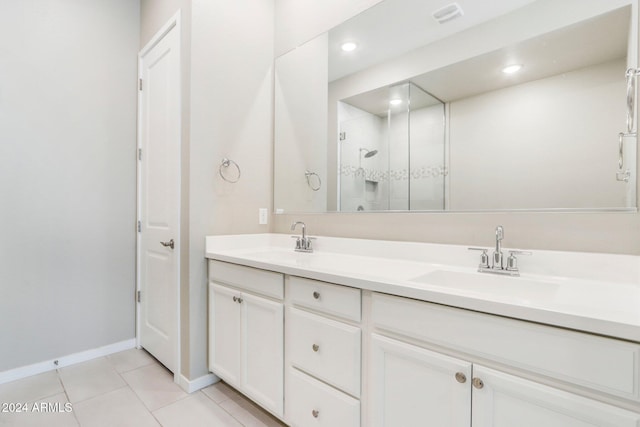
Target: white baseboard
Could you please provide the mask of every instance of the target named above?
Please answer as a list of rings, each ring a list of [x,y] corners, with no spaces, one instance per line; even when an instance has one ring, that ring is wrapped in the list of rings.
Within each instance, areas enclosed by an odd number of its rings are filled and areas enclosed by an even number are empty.
[[[71,365],[90,360],[105,356],[122,351],[135,348],[136,344],[135,338],[123,341],[101,347],[72,354],[22,367],[0,372],[0,384],[6,383],[34,375]]]
[[[199,377],[193,380],[188,380],[184,375],[180,375],[179,381],[179,385],[182,389],[188,393],[194,392],[220,381],[220,378],[215,375],[211,373],[206,375]]]

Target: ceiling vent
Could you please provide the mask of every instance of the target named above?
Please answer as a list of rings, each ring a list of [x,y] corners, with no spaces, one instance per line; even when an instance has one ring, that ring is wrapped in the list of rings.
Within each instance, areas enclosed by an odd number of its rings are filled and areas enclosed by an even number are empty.
[[[443,24],[464,15],[464,12],[460,6],[456,3],[452,3],[437,10],[432,13],[433,18],[441,24]]]

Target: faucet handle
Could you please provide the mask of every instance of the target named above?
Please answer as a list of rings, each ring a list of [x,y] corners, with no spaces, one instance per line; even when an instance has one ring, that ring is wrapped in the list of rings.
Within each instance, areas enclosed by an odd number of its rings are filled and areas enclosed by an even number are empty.
[[[312,251],[312,240],[314,240],[317,238],[308,236],[302,243],[304,246],[303,250],[304,249],[310,252]]]
[[[518,272],[517,259],[514,255],[532,255],[534,254],[530,251],[514,250],[509,250],[509,256],[507,260],[507,265],[506,270],[516,272]]]
[[[296,239],[295,245],[295,249],[298,250],[302,249],[302,240],[301,236],[292,235],[289,237]]]
[[[510,250],[508,251],[510,255],[510,256],[515,255],[532,255],[534,254],[530,251],[516,250]]]
[[[489,262],[488,249],[475,247],[469,247],[468,250],[482,251],[481,257],[481,261],[479,265],[479,268],[489,268]]]

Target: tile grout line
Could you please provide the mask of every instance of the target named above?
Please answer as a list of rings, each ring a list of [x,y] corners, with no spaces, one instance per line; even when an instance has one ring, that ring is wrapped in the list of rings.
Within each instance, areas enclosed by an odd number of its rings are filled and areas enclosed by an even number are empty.
[[[109,366],[119,377],[123,381],[124,385],[115,389],[104,392],[77,402],[71,402],[70,398],[67,391],[66,387],[60,373],[60,368],[56,369],[56,372],[59,380],[62,385],[63,389],[68,401],[74,406],[105,395],[109,393],[121,390],[125,388],[129,388],[133,391],[130,387],[128,383],[121,374],[115,367],[111,361],[107,356],[103,356]],[[79,427],[82,427],[82,424],[79,419],[75,410],[73,410],[73,415]],[[134,395],[137,396],[134,391]],[[142,405],[147,409],[146,406]]]
[[[152,365],[159,365],[160,363],[153,356],[149,355],[151,358],[148,363],[125,371],[119,372],[110,358],[107,355],[107,360],[122,379],[126,385],[127,389],[128,387],[140,403],[147,413],[151,415],[152,419],[155,420],[158,425],[162,427],[163,425],[159,419],[155,416],[154,411],[150,410],[135,390],[131,386],[124,376],[124,374],[128,373],[144,368],[148,367]]]
[[[239,401],[246,400],[250,401],[250,399],[246,396],[225,383],[223,383],[234,391],[237,395],[236,399],[230,397],[218,403],[209,398],[211,400],[241,425],[244,427],[246,427],[246,425],[232,413],[220,404],[229,401],[235,402],[237,406],[252,416],[257,420],[262,423],[262,421],[257,418],[253,413],[238,403]],[[202,393],[208,397],[205,393]]]
[[[221,409],[225,412],[241,425],[241,426],[246,427],[246,426],[242,421],[237,418],[230,412],[224,407],[220,404],[227,401],[232,400],[230,401],[235,401],[235,399],[229,398],[226,399],[219,402],[214,401],[210,396],[203,392],[203,389],[197,391],[201,393],[204,395],[204,396]],[[245,395],[238,395],[244,398],[247,398],[243,396]]]
[[[66,397],[66,399],[72,406],[72,414],[76,422],[79,427],[82,427],[79,419],[76,412],[73,408],[73,402],[72,404],[65,385],[60,373],[60,368],[56,368],[56,376],[63,389],[63,391]]]
[[[192,395],[185,392],[185,396],[179,398],[172,402],[163,405],[153,410],[147,407],[147,406],[141,398],[136,391],[128,382],[123,376],[123,380],[141,402],[144,408],[155,417],[154,412],[171,405],[187,398]],[[131,370],[126,372],[128,373],[132,372],[136,370],[149,367],[151,364],[143,366]],[[166,369],[164,366],[159,363],[156,365]],[[162,425],[159,421],[158,422]]]
[[[146,405],[132,387],[125,381],[125,382],[136,398],[140,403],[142,406],[151,416],[157,423],[158,425],[162,426],[162,424],[160,421],[155,415]]]
[[[153,364],[153,362],[142,366],[125,371],[119,372],[116,368],[113,362],[107,357],[105,357],[108,363],[111,368],[120,378],[124,384],[123,386],[100,394],[76,403],[80,403],[85,402],[92,399],[100,397],[112,392],[118,391],[126,388],[130,390],[138,401],[140,403],[147,413],[149,413],[156,422],[161,426],[162,426],[161,422],[157,419],[153,413],[142,400],[136,391],[132,388],[130,383],[126,379],[123,374],[127,373],[132,372],[139,369],[145,368]],[[79,426],[82,427],[82,425],[76,416],[77,421]],[[66,388],[65,391],[66,394]]]

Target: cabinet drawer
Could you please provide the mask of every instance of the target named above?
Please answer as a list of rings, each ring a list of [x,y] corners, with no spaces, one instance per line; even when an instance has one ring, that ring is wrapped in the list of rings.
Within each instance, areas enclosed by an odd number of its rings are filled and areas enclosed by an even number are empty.
[[[290,276],[288,279],[288,293],[291,297],[291,301],[295,305],[308,308],[338,317],[359,322],[361,318],[361,293],[359,289],[352,288],[298,277]]]
[[[395,333],[497,362],[523,370],[543,375],[601,392],[635,401],[640,401],[639,385],[640,379],[640,345],[624,341],[548,326],[408,299],[380,294],[373,294],[373,320],[374,328]]]
[[[353,398],[331,387],[324,384],[293,368],[289,368],[289,382],[287,390],[287,421],[294,427],[306,427],[310,426],[327,427],[360,427],[360,402]]]
[[[361,329],[294,308],[289,308],[287,312],[287,346],[291,364],[310,374],[339,388],[352,395],[359,397],[360,391]]]
[[[284,283],[283,275],[279,273],[213,260],[209,260],[209,280],[212,281],[229,285],[258,294],[271,297],[282,300],[284,296]]]

